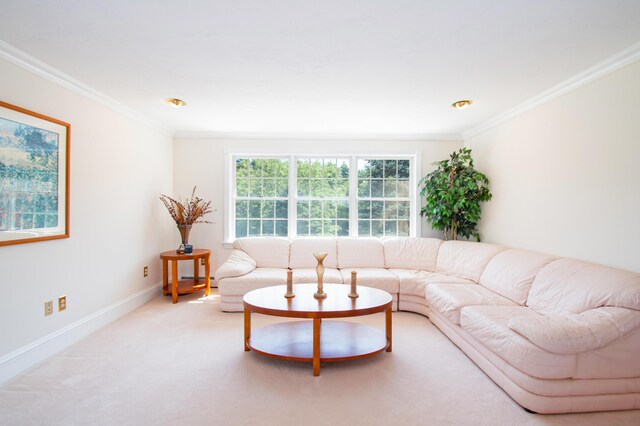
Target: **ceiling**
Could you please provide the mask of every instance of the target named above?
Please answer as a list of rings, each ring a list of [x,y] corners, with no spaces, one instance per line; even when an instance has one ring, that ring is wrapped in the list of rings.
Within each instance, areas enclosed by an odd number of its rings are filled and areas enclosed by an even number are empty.
[[[382,134],[460,134],[508,110],[640,41],[640,1],[634,0],[351,0],[184,0],[180,1],[134,0],[85,1],[3,0],[0,18],[0,39],[177,133],[220,132]],[[461,112],[449,106],[454,100],[474,99],[474,106]],[[186,100],[187,108],[175,109],[162,102],[170,96]]]

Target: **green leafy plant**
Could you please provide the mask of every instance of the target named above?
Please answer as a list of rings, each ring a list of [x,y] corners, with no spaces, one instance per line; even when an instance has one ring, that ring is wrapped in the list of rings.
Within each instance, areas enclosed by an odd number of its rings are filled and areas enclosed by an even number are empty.
[[[434,229],[442,230],[445,239],[457,240],[460,236],[468,239],[472,237],[480,242],[480,235],[476,227],[481,217],[481,202],[489,201],[492,197],[488,187],[489,181],[487,177],[474,169],[473,160],[471,156],[471,149],[464,147],[451,154],[449,159],[436,162],[437,168],[418,182],[421,189],[420,194],[425,198],[426,202],[419,213],[429,221]]]

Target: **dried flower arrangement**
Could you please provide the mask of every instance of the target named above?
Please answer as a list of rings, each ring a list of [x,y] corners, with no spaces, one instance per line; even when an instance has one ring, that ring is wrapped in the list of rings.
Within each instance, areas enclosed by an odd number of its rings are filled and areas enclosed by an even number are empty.
[[[194,187],[190,198],[182,202],[163,194],[159,197],[178,226],[191,225],[197,223],[213,223],[205,220],[197,220],[205,215],[214,211],[211,207],[211,201],[205,201],[195,195],[196,185]]]
[[[197,220],[205,215],[214,211],[211,207],[211,201],[205,201],[195,195],[195,185],[190,198],[182,202],[163,194],[159,197],[176,223],[181,236],[182,243],[176,252],[179,254],[187,253],[191,253],[191,246],[188,246],[189,233],[193,224],[198,223],[213,223],[205,220]]]

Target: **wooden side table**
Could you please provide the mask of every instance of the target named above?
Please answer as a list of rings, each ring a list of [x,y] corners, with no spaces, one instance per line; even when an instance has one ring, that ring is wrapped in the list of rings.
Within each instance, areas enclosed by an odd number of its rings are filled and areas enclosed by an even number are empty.
[[[162,260],[163,272],[163,295],[167,295],[171,294],[173,304],[177,303],[178,299],[178,295],[188,294],[205,289],[205,296],[209,296],[210,292],[210,250],[202,249],[193,249],[193,254],[177,254],[175,250],[163,252],[159,255]],[[178,261],[193,260],[194,279],[178,280]],[[203,282],[199,276],[199,263],[200,259],[204,259],[205,269],[205,276]],[[169,290],[168,271],[168,262],[171,261],[171,287]]]

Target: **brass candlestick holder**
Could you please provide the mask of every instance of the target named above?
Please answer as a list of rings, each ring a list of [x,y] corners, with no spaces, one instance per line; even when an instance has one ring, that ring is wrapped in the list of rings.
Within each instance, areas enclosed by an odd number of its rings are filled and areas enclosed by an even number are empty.
[[[287,269],[287,275],[286,292],[284,296],[286,298],[290,299],[295,297],[295,293],[294,295],[293,290],[292,277],[293,271],[289,269],[288,271]]]
[[[327,294],[323,290],[323,281],[324,267],[323,262],[326,257],[329,253],[312,253],[317,260],[318,264],[316,268],[317,275],[318,279],[318,289],[316,293],[314,293],[314,298],[319,299],[323,299],[327,297]]]
[[[359,296],[356,290],[357,272],[352,270],[351,275],[351,285],[350,292],[348,296],[353,299],[358,298]]]

